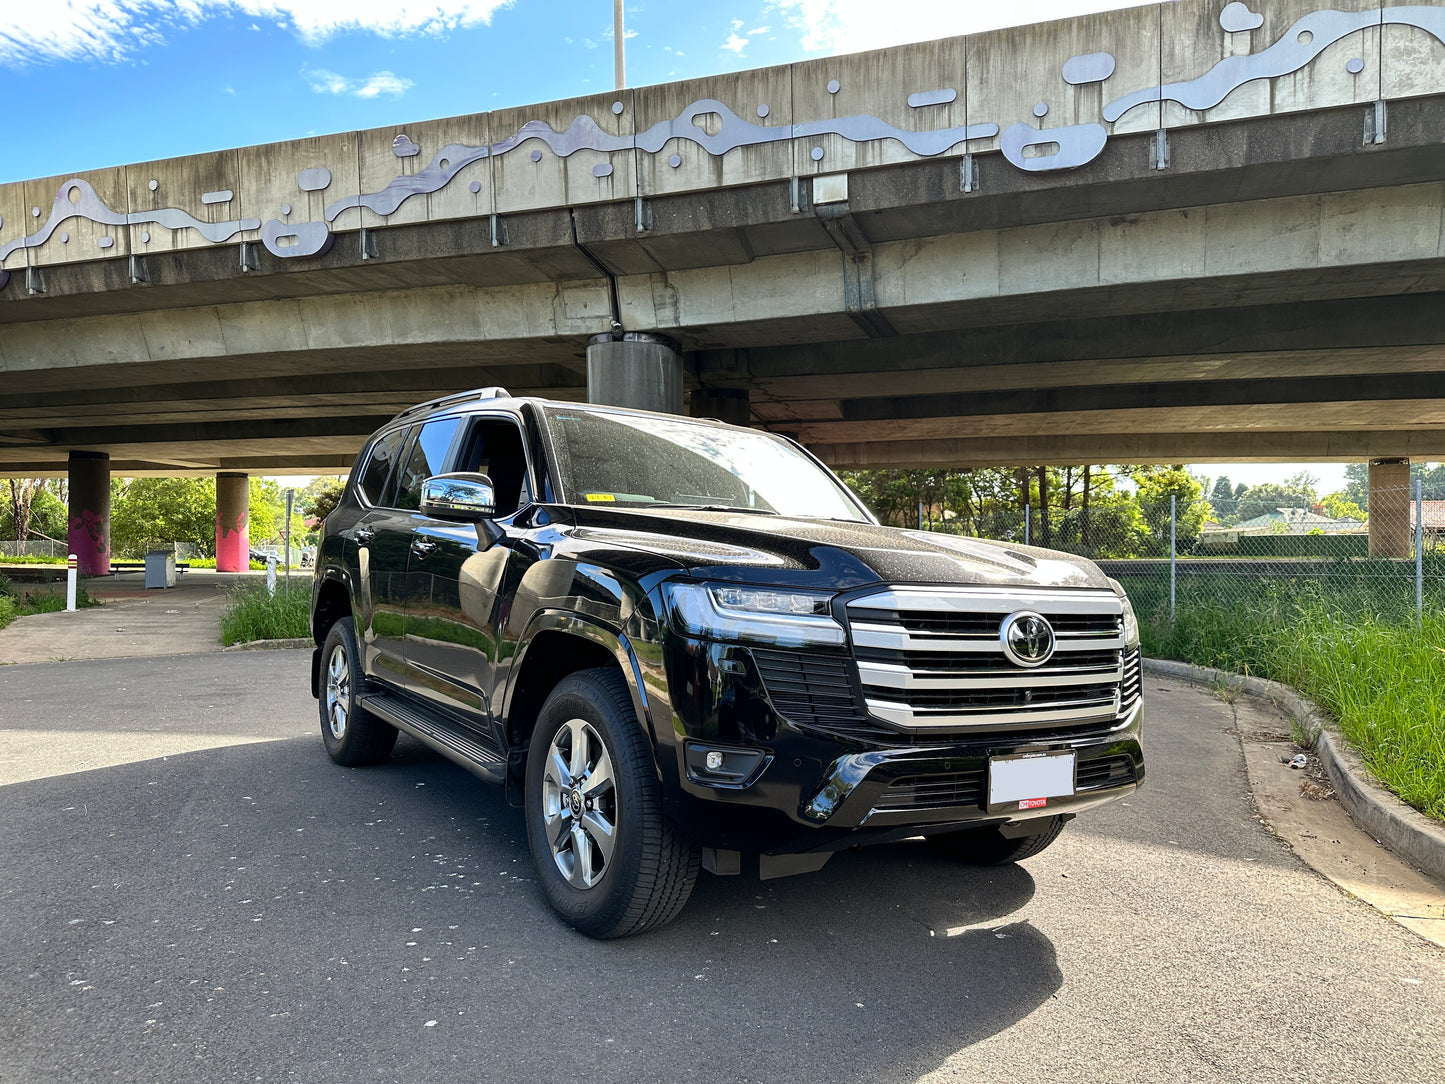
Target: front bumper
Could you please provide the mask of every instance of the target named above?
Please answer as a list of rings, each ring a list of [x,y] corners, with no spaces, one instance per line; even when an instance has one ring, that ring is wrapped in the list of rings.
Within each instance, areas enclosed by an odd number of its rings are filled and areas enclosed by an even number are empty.
[[[770,697],[750,657],[739,648],[675,640],[669,653],[669,687],[694,693],[686,703],[673,702],[676,766],[670,810],[684,832],[703,847],[772,854],[836,851],[857,844],[974,826],[1014,824],[1084,811],[1131,793],[1144,779],[1141,738],[1142,706],[1137,700],[1122,717],[1099,724],[1045,730],[944,736],[895,734],[871,741],[866,733],[850,734],[806,718]],[[990,759],[1034,751],[1075,754],[1074,793],[1025,809],[988,804]],[[721,750],[730,766],[730,750],[763,754],[747,778],[706,778],[697,769],[699,747]]]

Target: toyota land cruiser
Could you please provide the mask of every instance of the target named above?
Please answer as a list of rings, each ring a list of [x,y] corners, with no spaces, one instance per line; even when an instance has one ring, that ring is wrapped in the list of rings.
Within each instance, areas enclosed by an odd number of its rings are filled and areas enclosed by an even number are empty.
[[[312,685],[327,753],[348,767],[384,761],[402,730],[487,780],[521,805],[541,889],[563,920],[592,937],[623,937],[667,923],[684,907],[700,867],[720,875],[754,868],[763,878],[816,870],[837,850],[921,835],[961,861],[1005,864],[1039,853],[1076,814],[1128,793],[1143,781],[1138,623],[1121,588],[1086,560],[1040,549],[880,526],[858,499],[802,447],[780,436],[706,420],[512,396],[487,388],[407,409],[367,441],[322,537],[314,577]]]

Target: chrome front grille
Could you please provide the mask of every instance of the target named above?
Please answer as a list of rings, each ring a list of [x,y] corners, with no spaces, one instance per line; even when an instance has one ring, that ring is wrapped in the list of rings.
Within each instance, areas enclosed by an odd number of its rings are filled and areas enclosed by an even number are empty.
[[[1138,651],[1128,652],[1132,666],[1126,664],[1121,601],[1112,592],[1093,590],[1059,591],[898,587],[853,600],[846,608],[865,704],[870,715],[904,731],[952,731],[1033,729],[1113,722],[1130,696],[1138,699]],[[1033,668],[1018,666],[1005,655],[999,629],[1006,617],[1023,609],[1043,615],[1055,631],[1056,647],[1048,662]]]

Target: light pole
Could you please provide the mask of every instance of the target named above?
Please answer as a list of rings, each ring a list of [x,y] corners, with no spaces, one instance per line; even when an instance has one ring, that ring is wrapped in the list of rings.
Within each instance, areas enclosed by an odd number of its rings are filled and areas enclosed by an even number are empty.
[[[614,48],[616,89],[620,90],[625,87],[625,46],[623,0],[613,0],[614,12]]]

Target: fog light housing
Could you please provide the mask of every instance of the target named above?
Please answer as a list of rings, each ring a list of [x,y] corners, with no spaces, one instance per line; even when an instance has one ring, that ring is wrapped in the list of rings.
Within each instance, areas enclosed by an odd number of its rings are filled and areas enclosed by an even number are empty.
[[[685,744],[685,760],[689,781],[713,787],[742,788],[753,783],[771,758],[765,751],[691,742]]]

